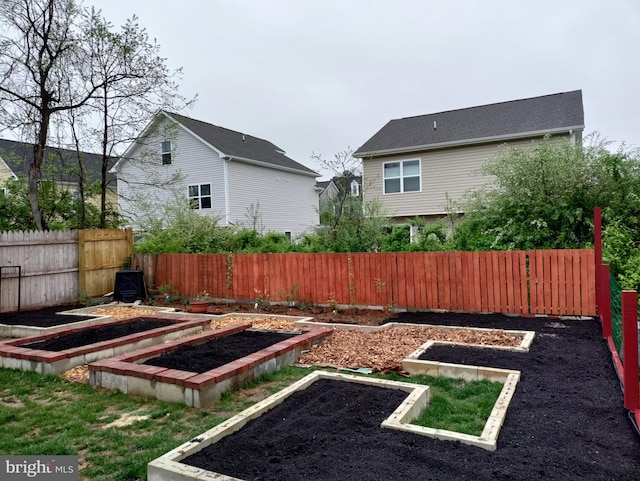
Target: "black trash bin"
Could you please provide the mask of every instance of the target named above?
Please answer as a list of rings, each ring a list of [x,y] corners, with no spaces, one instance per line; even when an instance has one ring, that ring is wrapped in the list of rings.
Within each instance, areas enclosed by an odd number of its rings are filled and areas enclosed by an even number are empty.
[[[138,269],[130,269],[128,270],[123,270],[116,273],[113,300],[116,301],[131,303],[137,300],[147,300],[147,292],[145,284],[143,271]]]

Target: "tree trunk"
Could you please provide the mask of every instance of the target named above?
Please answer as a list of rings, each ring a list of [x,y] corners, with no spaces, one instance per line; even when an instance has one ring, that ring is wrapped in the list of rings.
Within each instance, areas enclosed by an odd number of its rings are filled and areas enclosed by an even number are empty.
[[[44,158],[44,154],[47,138],[50,115],[48,112],[43,112],[39,125],[39,129],[37,141],[34,146],[33,155],[30,165],[28,177],[28,183],[29,197],[32,213],[36,226],[39,231],[47,230],[48,226],[43,218],[39,202],[39,183],[41,168]]]
[[[108,140],[109,142],[108,133],[109,124],[108,119],[108,101],[106,88],[104,89],[103,106],[103,128],[102,151],[101,182],[100,222],[99,227],[104,229],[106,224],[106,200],[107,178],[107,171],[109,158],[107,154]]]

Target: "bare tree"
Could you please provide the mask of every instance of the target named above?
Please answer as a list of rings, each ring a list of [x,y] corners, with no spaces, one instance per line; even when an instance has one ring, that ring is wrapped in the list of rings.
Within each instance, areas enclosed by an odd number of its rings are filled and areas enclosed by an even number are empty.
[[[38,230],[47,230],[47,223],[41,212],[38,195],[40,173],[51,122],[64,113],[86,107],[90,101],[93,107],[101,100],[103,165],[102,220],[104,224],[106,177],[112,136],[110,132],[126,121],[123,111],[133,112],[143,104],[149,106],[149,98],[144,95],[154,90],[159,79],[171,79],[171,75],[157,76],[164,66],[157,55],[157,46],[147,43],[145,33],[131,20],[119,35],[110,32],[110,26],[94,12],[86,12],[73,0],[1,0],[0,5],[0,20],[5,28],[0,36],[0,128],[19,130],[23,138],[31,140],[34,145],[28,178],[28,188],[32,214]],[[127,105],[111,103],[117,99],[128,99]],[[162,84],[165,93],[171,81]],[[120,141],[129,141],[121,136]]]
[[[247,220],[250,227],[253,232],[258,233],[262,233],[264,226],[262,220],[263,216],[260,208],[259,198],[255,203],[251,203],[246,209],[244,216]]]
[[[318,154],[312,154],[311,158],[333,173],[332,180],[337,188],[337,192],[335,198],[330,199],[325,206],[320,206],[321,210],[321,220],[327,223],[333,233],[334,239],[338,237],[338,228],[348,210],[353,207],[353,197],[349,195],[350,191],[350,183],[359,174],[360,166],[360,160],[353,157],[353,149],[347,148],[346,150],[338,152],[332,159],[326,159]],[[357,202],[361,209],[361,202]]]
[[[33,157],[30,164],[28,179],[29,197],[33,216],[38,229],[43,230],[47,228],[41,212],[38,197],[38,183],[46,145],[51,117],[61,110],[75,108],[88,100],[90,93],[73,98],[66,89],[59,88],[66,85],[65,78],[73,74],[74,66],[79,55],[75,27],[80,11],[73,2],[58,2],[54,0],[8,0],[0,3],[0,19],[5,26],[7,33],[0,36],[0,102],[3,106],[3,124],[11,128],[20,128],[34,140]]]
[[[106,207],[107,175],[113,155],[134,140],[148,121],[158,109],[182,110],[196,100],[188,101],[178,93],[177,79],[181,76],[181,69],[171,71],[166,64],[166,60],[159,55],[159,44],[150,42],[146,31],[138,25],[136,16],[127,20],[118,33],[114,32],[111,24],[102,18],[100,13],[92,9],[85,28],[89,32],[87,45],[92,67],[91,75],[100,82],[100,87],[96,92],[90,104],[93,112],[97,117],[96,127],[88,133],[99,144],[102,157],[101,176],[102,183],[101,198],[101,226],[104,226]]]

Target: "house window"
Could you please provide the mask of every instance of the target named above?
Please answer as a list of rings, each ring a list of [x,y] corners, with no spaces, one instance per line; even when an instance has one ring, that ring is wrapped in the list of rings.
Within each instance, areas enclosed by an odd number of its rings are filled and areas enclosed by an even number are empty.
[[[284,234],[288,241],[291,241],[292,235],[290,231],[285,231]]]
[[[163,141],[161,145],[161,149],[162,165],[167,165],[171,164],[172,160],[172,146],[171,141]]]
[[[409,160],[383,163],[384,181],[384,194],[391,193],[416,192],[420,191],[421,182],[420,169],[420,160]]]
[[[212,208],[211,189],[211,184],[200,184],[196,185],[188,185],[189,199],[189,203],[193,209],[208,209]]]
[[[351,183],[350,186],[350,193],[352,196],[356,196],[356,197],[360,195],[360,191],[359,186],[360,188],[358,181],[354,179]]]

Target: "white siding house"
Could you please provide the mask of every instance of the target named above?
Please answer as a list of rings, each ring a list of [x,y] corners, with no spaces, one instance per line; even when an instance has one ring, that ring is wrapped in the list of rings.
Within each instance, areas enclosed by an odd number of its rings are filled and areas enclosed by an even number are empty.
[[[284,151],[268,141],[172,113],[160,112],[134,144],[128,149],[114,168],[120,182],[119,201],[122,214],[135,226],[139,217],[150,213],[160,215],[162,206],[173,199],[188,198],[193,208],[201,215],[216,216],[220,225],[243,225],[263,232],[274,231],[297,236],[318,224],[318,197],[315,187],[315,179],[319,174],[285,156]]]
[[[506,145],[521,147],[537,143],[546,135],[571,137],[574,141],[580,141],[585,126],[581,90],[399,119],[391,120],[355,152],[354,156],[362,159],[364,194],[365,202],[376,200],[385,212],[399,222],[417,216],[427,219],[438,219],[448,213],[452,203],[459,202],[468,191],[493,183],[492,177],[478,175],[479,169]]]

